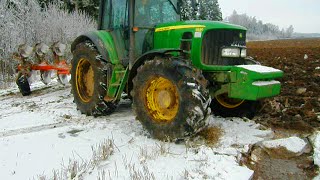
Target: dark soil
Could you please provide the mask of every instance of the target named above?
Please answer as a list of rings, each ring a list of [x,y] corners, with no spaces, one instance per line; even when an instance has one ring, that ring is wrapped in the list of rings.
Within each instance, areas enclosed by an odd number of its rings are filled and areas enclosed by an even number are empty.
[[[296,157],[288,158],[284,158],[286,154],[279,152],[279,157],[272,157],[261,148],[260,147],[256,147],[250,151],[249,156],[245,156],[243,163],[247,165],[251,169],[255,172],[252,179],[255,180],[273,179],[290,180],[296,179],[303,180],[311,179],[317,175],[316,170],[317,172],[317,167],[313,163],[312,154],[306,154]],[[259,158],[255,161],[249,158],[253,156],[257,157]]]
[[[262,100],[260,110],[255,120],[264,125],[275,128],[280,128],[300,131],[300,133],[309,133],[320,127],[320,121],[318,117],[320,110],[320,44],[320,39],[304,39],[302,40],[283,40],[267,41],[251,42],[247,43],[249,56],[253,57],[256,60],[260,61],[263,65],[272,67],[283,70],[285,75],[282,79],[280,79],[282,86],[281,94],[274,98]]]
[[[263,65],[273,67],[284,71],[284,77],[278,80],[282,83],[281,94],[276,97],[262,100],[258,115],[254,120],[257,122],[273,129],[277,138],[281,138],[293,136],[299,136],[306,137],[316,130],[320,129],[320,86],[320,39],[305,39],[301,40],[280,40],[270,41],[248,42],[248,54]],[[315,176],[318,168],[313,165],[312,154],[304,155],[298,157],[286,159],[281,157],[277,158],[271,157],[261,150],[255,149],[256,154],[259,158],[258,162],[253,163],[248,161],[245,164],[255,171],[253,179],[310,179]]]

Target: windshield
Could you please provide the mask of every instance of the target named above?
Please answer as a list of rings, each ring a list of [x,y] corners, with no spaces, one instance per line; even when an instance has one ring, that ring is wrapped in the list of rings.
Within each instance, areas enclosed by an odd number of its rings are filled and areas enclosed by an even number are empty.
[[[177,12],[177,0],[138,0],[140,1],[136,1],[135,14],[135,26],[142,26],[151,27],[157,24],[169,22],[173,22],[178,21],[180,20],[180,16]]]
[[[172,5],[172,7],[173,5],[177,14],[180,14],[179,9],[177,6],[178,6],[178,0],[169,0],[169,1]]]

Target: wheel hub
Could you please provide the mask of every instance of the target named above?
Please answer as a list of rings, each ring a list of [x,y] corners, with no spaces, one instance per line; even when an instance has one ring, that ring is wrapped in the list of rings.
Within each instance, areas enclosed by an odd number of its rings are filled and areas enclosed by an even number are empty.
[[[222,94],[217,96],[216,95],[216,100],[224,107],[226,108],[233,109],[238,107],[245,102],[245,100],[239,99],[230,98],[229,99],[228,94]]]
[[[165,122],[167,123],[173,121],[178,112],[179,106],[179,97],[177,87],[169,80],[165,78],[161,77],[155,77],[153,78],[147,82],[147,85],[145,91],[145,102],[147,109],[151,115],[152,115],[154,120],[160,122]]]
[[[94,89],[94,72],[92,68],[92,66],[89,61],[83,58],[79,60],[79,62],[76,69],[76,85],[79,97],[84,102],[89,102],[91,99],[93,95]]]

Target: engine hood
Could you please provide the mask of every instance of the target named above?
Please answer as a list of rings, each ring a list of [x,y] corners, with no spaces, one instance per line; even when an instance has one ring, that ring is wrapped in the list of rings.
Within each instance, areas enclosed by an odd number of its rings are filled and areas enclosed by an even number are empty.
[[[228,23],[219,21],[215,21],[197,20],[193,20],[195,21],[190,21],[174,22],[166,23],[157,25],[155,31],[158,32],[172,30],[182,29],[199,28],[204,28],[204,30],[215,29],[227,29],[242,30],[247,31],[247,29],[245,27]]]

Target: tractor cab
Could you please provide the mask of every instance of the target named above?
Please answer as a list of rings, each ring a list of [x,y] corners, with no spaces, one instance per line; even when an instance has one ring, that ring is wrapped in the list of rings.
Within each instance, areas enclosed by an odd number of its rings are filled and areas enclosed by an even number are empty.
[[[132,4],[133,8],[133,12],[129,11],[129,0],[102,0],[100,7],[100,14],[99,19],[98,30],[106,30],[111,32],[116,40],[118,45],[124,48],[122,50],[123,58],[125,59],[129,52],[129,43],[130,32],[129,21],[131,16],[134,24],[132,24],[135,37],[135,42],[134,57],[136,58],[140,56],[144,53],[151,49],[152,45],[151,44],[153,40],[153,33],[155,29],[156,25],[171,22],[175,22],[180,21],[180,15],[179,8],[177,0],[142,0],[136,1]],[[127,53],[123,53],[124,50]]]

